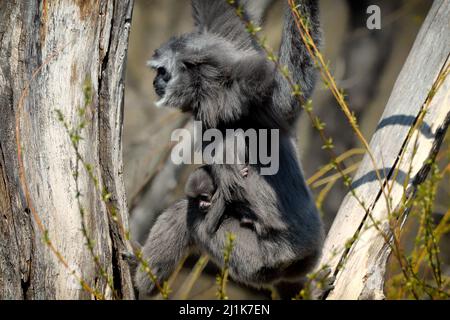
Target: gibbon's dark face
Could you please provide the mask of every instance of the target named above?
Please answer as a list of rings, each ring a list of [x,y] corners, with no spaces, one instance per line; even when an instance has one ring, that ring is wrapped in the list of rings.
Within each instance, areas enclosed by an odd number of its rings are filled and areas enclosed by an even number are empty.
[[[156,104],[159,107],[165,106],[180,108],[185,111],[191,110],[194,104],[199,100],[206,90],[217,90],[222,86],[226,85],[231,75],[230,65],[233,63],[233,55],[237,51],[231,44],[224,40],[209,34],[192,33],[173,38],[156,50],[148,64],[157,72],[153,84],[155,91],[160,99]]]
[[[156,103],[156,107],[174,107],[186,111],[196,111],[200,118],[209,122],[213,125],[217,118],[232,120],[240,117],[246,111],[241,107],[251,99],[261,99],[262,91],[267,91],[268,84],[273,80],[273,68],[262,54],[253,49],[245,48],[238,48],[231,42],[221,37],[205,32],[196,32],[173,38],[156,50],[148,65],[157,72],[153,84],[155,90],[160,99]]]
[[[213,180],[212,175],[203,168],[200,168],[191,173],[185,186],[185,193],[190,202],[194,204],[200,211],[206,211],[210,207],[213,195],[216,189],[216,187]]]

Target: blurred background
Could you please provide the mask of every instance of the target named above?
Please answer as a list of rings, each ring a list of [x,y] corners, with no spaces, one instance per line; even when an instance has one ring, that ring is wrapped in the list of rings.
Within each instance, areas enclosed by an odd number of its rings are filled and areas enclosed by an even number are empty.
[[[132,25],[127,67],[125,109],[124,148],[125,180],[131,217],[132,237],[138,241],[143,241],[156,217],[173,202],[182,196],[186,178],[192,169],[188,166],[176,166],[168,160],[171,146],[170,135],[174,129],[185,126],[188,120],[187,116],[175,110],[157,109],[154,105],[156,99],[152,85],[154,72],[146,68],[146,61],[159,46],[171,36],[192,31],[190,0],[136,0]],[[345,89],[350,107],[355,113],[365,136],[369,140],[385,107],[393,86],[433,0],[320,0],[323,39],[322,50],[340,87]],[[330,92],[325,89],[322,83],[318,82],[313,99],[315,112],[326,122],[328,132],[334,139],[337,155],[352,149],[349,159],[344,162],[350,172],[355,169],[362,156],[361,152],[352,132]],[[331,160],[321,148],[322,144],[306,117],[301,117],[298,129],[298,139],[301,159],[306,177],[311,177],[316,171]],[[326,226],[328,230],[347,190],[340,181],[331,176],[314,182],[311,187],[315,195]],[[279,48],[283,18],[284,0],[254,0],[259,6],[269,5],[262,29],[272,48]],[[215,268],[208,265],[200,279],[192,288],[188,298],[215,298]],[[261,298],[270,298],[270,293],[241,287],[234,284],[228,288],[230,299]],[[373,3],[381,7],[382,29],[369,31],[366,27],[367,7]],[[192,257],[187,260],[173,288],[181,287],[197,258]]]

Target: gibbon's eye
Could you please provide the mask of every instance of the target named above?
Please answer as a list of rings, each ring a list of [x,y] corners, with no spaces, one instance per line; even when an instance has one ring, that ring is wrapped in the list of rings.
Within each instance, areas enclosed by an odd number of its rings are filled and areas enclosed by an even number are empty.
[[[164,76],[167,72],[165,68],[163,67],[158,67],[157,70],[157,74],[161,76]]]
[[[171,78],[170,74],[168,73],[166,68],[162,67],[158,67],[157,70],[157,77],[161,78],[162,79],[166,82],[168,82]]]

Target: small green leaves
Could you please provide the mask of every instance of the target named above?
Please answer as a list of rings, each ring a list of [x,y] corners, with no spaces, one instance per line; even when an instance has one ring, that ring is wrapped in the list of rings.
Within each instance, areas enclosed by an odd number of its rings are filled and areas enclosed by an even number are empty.
[[[216,294],[220,300],[227,300],[228,298],[226,291],[226,287],[229,270],[229,263],[231,256],[234,244],[236,237],[234,234],[228,232],[225,247],[223,253],[224,263],[220,274],[216,278],[216,282],[218,286],[218,290]]]
[[[330,136],[330,138],[326,139],[323,146],[322,145],[322,149],[326,150],[330,150],[334,148],[333,140]]]

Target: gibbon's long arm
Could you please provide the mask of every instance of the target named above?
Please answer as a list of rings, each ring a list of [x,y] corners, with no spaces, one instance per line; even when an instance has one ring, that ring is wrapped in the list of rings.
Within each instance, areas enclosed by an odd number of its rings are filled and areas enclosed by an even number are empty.
[[[279,60],[280,64],[287,67],[294,83],[299,85],[305,101],[310,98],[316,81],[316,77],[314,63],[307,50],[303,42],[290,7],[286,4],[282,41],[279,56]],[[301,110],[301,106],[297,97],[292,94],[292,89],[284,76],[279,71],[274,78],[276,82],[272,99],[274,109],[284,116],[284,119],[293,127]],[[320,43],[319,15],[318,0],[296,0],[299,10],[302,15],[308,22],[312,38],[317,45]]]
[[[202,32],[206,31],[212,34],[215,34],[224,38],[230,41],[239,49],[261,49],[257,42],[246,30],[244,23],[242,21],[237,15],[233,6],[228,3],[227,0],[192,0],[192,11],[195,25],[198,31]],[[248,0],[243,2],[236,0],[236,6],[250,1]],[[250,19],[244,9],[245,19]]]
[[[192,0],[194,22],[199,31],[205,31],[225,38],[235,44],[238,49],[244,49],[261,51],[261,47],[253,36],[248,33],[243,22],[236,14],[233,7],[224,0]],[[280,64],[287,67],[294,83],[299,85],[305,101],[310,98],[316,81],[316,76],[314,63],[303,42],[290,7],[286,3],[282,40],[279,52],[279,60]],[[286,78],[278,71],[275,76],[275,85],[272,98],[273,107],[276,114],[281,114],[283,119],[292,127],[295,123],[301,110],[301,106],[297,97],[292,95],[292,90]],[[308,22],[312,38],[316,44],[320,45],[319,9],[318,0],[296,0],[299,12]],[[245,8],[251,8],[251,0],[238,2]],[[244,11],[244,18],[249,20],[253,16]]]
[[[241,2],[244,8],[253,21],[255,23],[259,25],[260,25],[265,17],[267,10],[275,0],[242,0]]]

